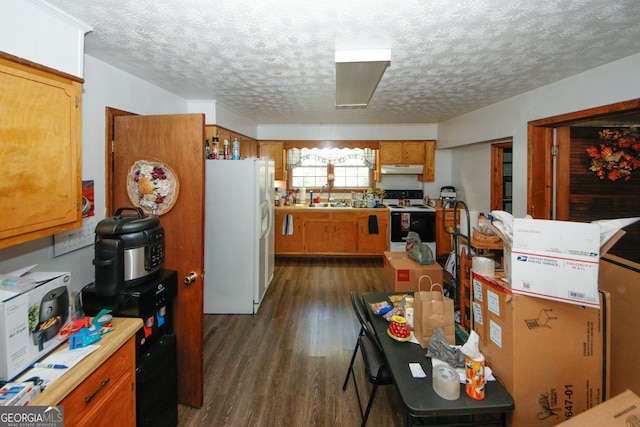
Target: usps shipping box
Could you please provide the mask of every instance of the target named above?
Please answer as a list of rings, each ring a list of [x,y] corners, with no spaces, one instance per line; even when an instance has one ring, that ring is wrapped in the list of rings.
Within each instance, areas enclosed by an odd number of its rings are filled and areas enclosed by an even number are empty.
[[[546,220],[524,219],[514,219],[513,234],[513,241],[511,249],[511,277],[512,289],[514,293],[553,300],[595,308],[599,308],[598,280],[600,245],[600,228],[599,224]]]
[[[515,400],[515,410],[509,418],[509,425],[516,427],[542,427],[553,426],[593,407],[605,400],[609,389],[609,326],[608,293],[601,293],[601,309],[596,309],[544,299],[515,294],[511,290],[508,283],[500,279],[473,274],[472,283],[472,312],[473,327],[480,337],[480,351],[485,355],[487,364],[504,384]]]
[[[431,278],[432,283],[443,284],[443,268],[436,262],[429,265],[421,265],[409,257],[406,252],[384,252],[383,278],[386,290],[390,292],[412,292],[418,290],[418,281],[421,276],[426,275]],[[425,279],[421,282],[422,290],[428,290],[425,286],[431,287],[429,281]]]
[[[70,273],[47,273],[37,272],[37,277],[47,277],[44,282],[40,282],[33,288],[24,292],[2,292],[0,304],[0,380],[10,380],[62,343],[59,332],[62,326],[69,320],[70,298]]]

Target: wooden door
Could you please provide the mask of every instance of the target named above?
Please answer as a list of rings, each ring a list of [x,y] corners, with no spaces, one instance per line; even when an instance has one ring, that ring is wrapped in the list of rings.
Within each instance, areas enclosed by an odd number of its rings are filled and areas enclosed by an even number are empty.
[[[126,178],[135,160],[146,158],[156,159],[172,168],[179,180],[179,197],[171,210],[161,216],[161,223],[165,231],[166,259],[164,268],[178,270],[179,291],[174,305],[175,329],[177,341],[178,395],[179,403],[201,408],[203,400],[203,297],[204,245],[204,206],[205,188],[204,115],[200,114],[145,116],[119,116],[114,118],[113,168],[113,208],[132,205],[126,190]],[[183,281],[193,271],[197,278],[195,282],[186,285]]]

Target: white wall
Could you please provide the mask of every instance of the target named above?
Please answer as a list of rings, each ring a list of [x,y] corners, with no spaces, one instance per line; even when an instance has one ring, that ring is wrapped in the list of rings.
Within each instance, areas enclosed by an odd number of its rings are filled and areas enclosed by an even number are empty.
[[[437,138],[438,128],[437,124],[407,124],[385,125],[379,125],[258,125],[258,139],[265,140],[394,140],[417,139],[428,140]]]
[[[82,135],[83,145],[82,150],[83,180],[94,180],[95,194],[95,213],[98,220],[105,217],[105,110],[107,106],[139,114],[170,114],[187,112],[187,101],[96,59],[85,55],[85,82],[83,86]],[[93,281],[94,276],[93,259],[93,247],[91,246],[54,258],[51,245],[52,239],[48,237],[9,248],[0,250],[0,273],[6,272],[32,264],[38,264],[39,271],[71,271],[72,287],[77,290],[84,285]]]
[[[0,16],[0,51],[79,77],[83,77],[84,34],[92,28],[47,3],[35,0],[2,0]]]
[[[214,124],[252,138],[257,139],[257,128],[256,124],[227,107],[219,101],[213,100],[190,100],[188,103],[188,113],[205,113],[205,124]]]
[[[640,98],[640,53],[520,95],[439,124],[438,129],[438,148],[450,148],[512,136],[513,140],[513,184],[514,216],[519,217],[526,215],[527,193],[527,125],[529,121],[633,99]],[[467,200],[474,203],[467,203],[471,209],[487,210],[489,206],[490,184],[490,150],[488,144],[483,148],[455,149],[452,154],[453,172],[452,180]],[[486,208],[480,208],[486,202]]]
[[[464,201],[469,209],[481,212],[489,212],[490,206],[490,173],[491,155],[490,144],[476,144],[450,150],[452,161],[452,185],[456,187],[456,194],[458,199]],[[482,184],[487,183],[487,185],[478,185],[478,182]]]

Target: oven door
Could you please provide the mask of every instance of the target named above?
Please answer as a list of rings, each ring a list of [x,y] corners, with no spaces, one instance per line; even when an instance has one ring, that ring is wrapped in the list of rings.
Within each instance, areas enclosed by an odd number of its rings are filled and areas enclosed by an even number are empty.
[[[391,243],[406,243],[406,237],[410,231],[417,232],[422,242],[428,243],[435,242],[435,212],[431,211],[404,211],[400,212],[392,211],[390,214],[391,221],[390,232],[390,239]]]

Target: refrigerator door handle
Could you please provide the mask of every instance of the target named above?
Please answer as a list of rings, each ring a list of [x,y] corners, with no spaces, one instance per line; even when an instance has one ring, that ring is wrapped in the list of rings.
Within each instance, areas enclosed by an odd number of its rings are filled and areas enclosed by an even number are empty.
[[[260,235],[260,239],[264,238],[269,231],[270,217],[269,203],[270,202],[266,201],[261,204],[260,209],[261,215],[260,222],[261,228]]]

